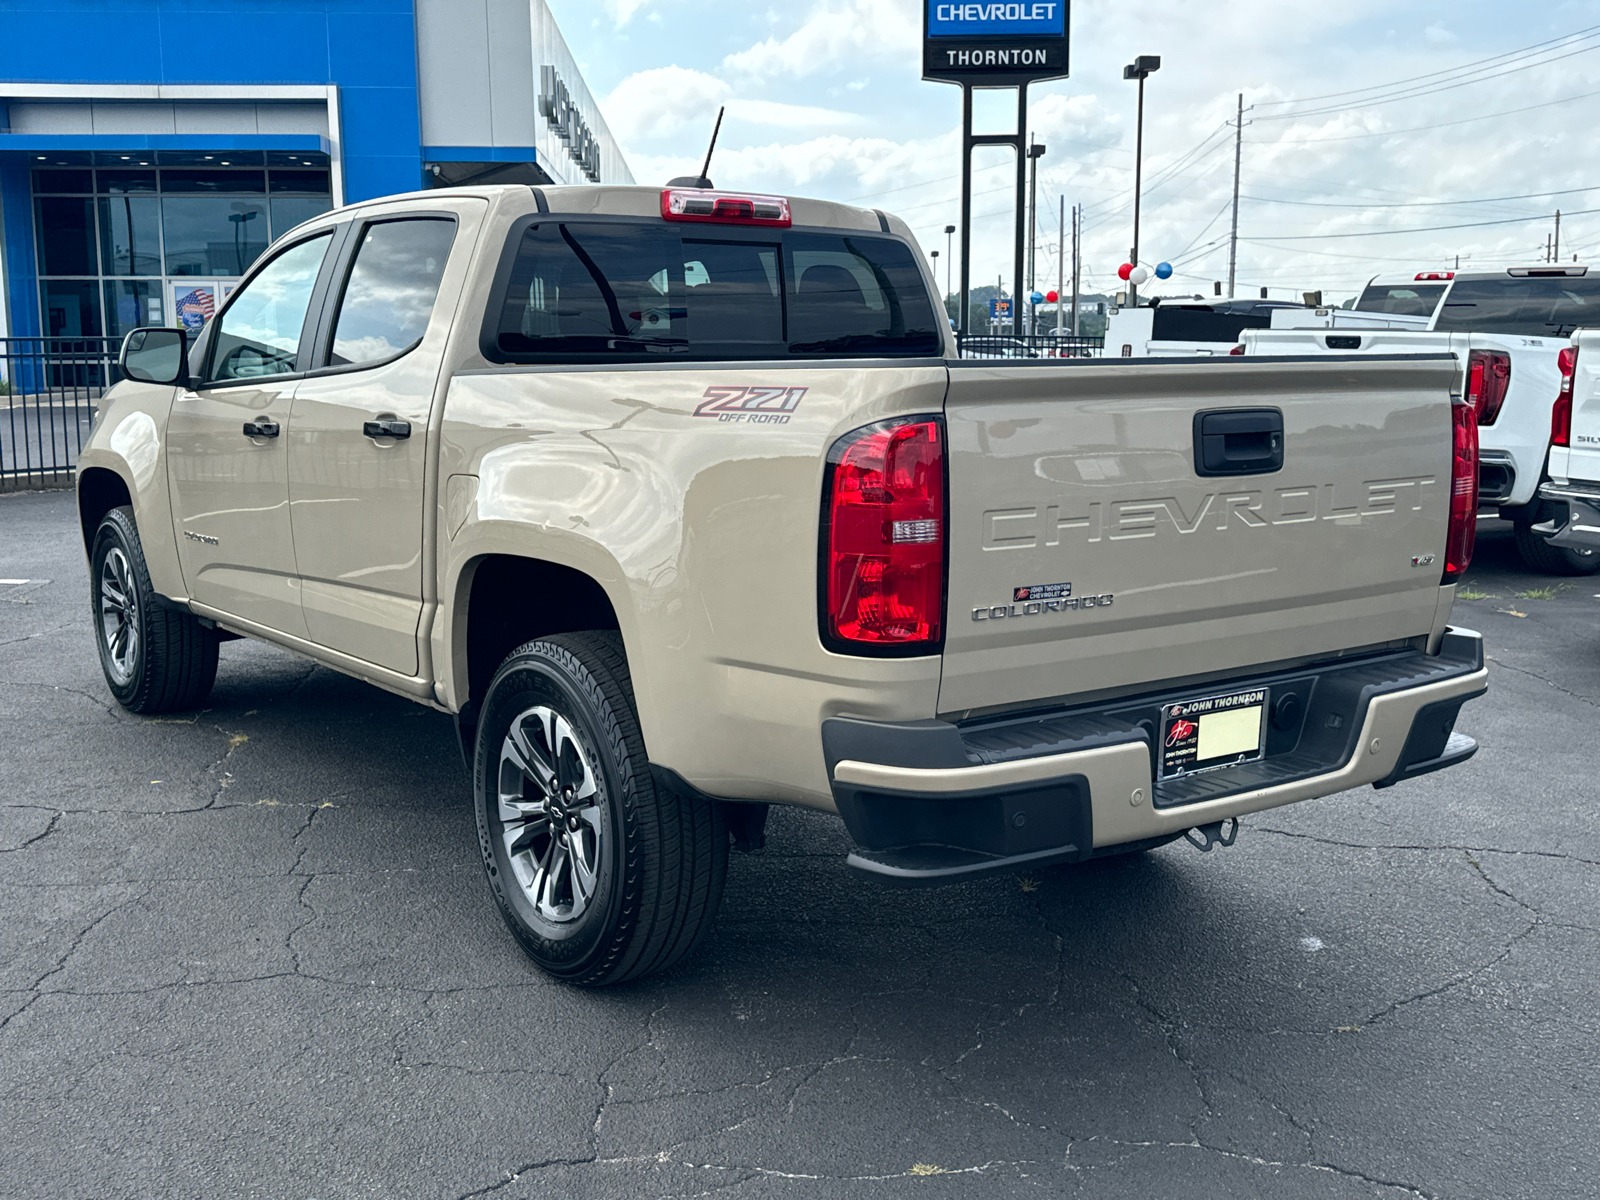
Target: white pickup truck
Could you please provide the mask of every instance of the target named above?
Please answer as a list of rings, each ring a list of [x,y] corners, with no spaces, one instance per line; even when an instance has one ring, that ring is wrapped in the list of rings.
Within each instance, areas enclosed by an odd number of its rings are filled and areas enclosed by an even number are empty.
[[[1423,286],[1445,288],[1441,302],[1425,295],[1408,301],[1414,308],[1436,303],[1428,328],[1424,331],[1287,329],[1246,330],[1240,335],[1245,355],[1335,355],[1347,357],[1377,354],[1444,352],[1457,356],[1461,373],[1459,385],[1477,412],[1480,442],[1479,501],[1513,523],[1516,546],[1530,569],[1557,574],[1585,574],[1600,570],[1600,554],[1569,542],[1555,543],[1546,531],[1565,518],[1564,502],[1541,494],[1554,403],[1562,383],[1557,360],[1576,327],[1600,323],[1600,275],[1579,264],[1546,264],[1486,272],[1458,272],[1449,280],[1429,279]]]
[[[1562,384],[1553,409],[1547,481],[1540,486],[1540,497],[1558,508],[1558,513],[1537,530],[1555,547],[1593,554],[1600,551],[1600,329],[1577,330],[1558,358]]]
[[[882,212],[697,186],[445,189],[340,208],[296,228],[266,252],[191,347],[181,329],[134,330],[80,460],[78,495],[98,652],[111,695],[140,714],[201,705],[226,635],[259,638],[458,718],[489,891],[519,945],[547,972],[578,984],[612,984],[670,966],[708,934],[723,887],[729,843],[758,846],[768,803],[837,812],[855,844],[849,865],[878,881],[923,885],[1142,850],[1187,835],[1203,849],[1231,841],[1240,815],[1365,785],[1383,787],[1465,761],[1476,744],[1453,728],[1461,705],[1487,688],[1481,638],[1448,622],[1475,533],[1476,430],[1448,355],[1373,356],[1363,361],[962,360],[909,227]]]

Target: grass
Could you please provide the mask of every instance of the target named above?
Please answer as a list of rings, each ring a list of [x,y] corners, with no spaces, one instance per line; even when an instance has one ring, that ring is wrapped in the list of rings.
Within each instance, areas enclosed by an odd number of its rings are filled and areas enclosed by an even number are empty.
[[[1565,587],[1558,585],[1553,585],[1528,589],[1517,593],[1518,599],[1529,600],[1540,600],[1545,601],[1552,600]]]
[[[1464,600],[1473,601],[1491,599],[1495,598],[1492,594],[1479,590],[1462,587],[1457,589],[1456,597]]]

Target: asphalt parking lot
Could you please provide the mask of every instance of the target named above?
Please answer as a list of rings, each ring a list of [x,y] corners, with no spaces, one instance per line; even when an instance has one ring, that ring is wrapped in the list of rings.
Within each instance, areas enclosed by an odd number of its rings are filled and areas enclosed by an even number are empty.
[[[706,951],[670,974],[610,992],[582,993],[544,980],[501,927],[480,874],[468,790],[449,719],[257,643],[227,643],[210,707],[200,714],[144,720],[115,707],[102,681],[89,628],[86,574],[68,492],[0,497],[0,1196],[30,1197],[454,1198],[724,1196],[1442,1197],[1593,1197],[1600,1179],[1600,830],[1594,729],[1600,714],[1600,579],[1555,580],[1518,573],[1506,530],[1487,526],[1456,620],[1487,635],[1492,689],[1458,723],[1483,746],[1470,764],[1380,793],[1367,789],[1246,819],[1236,846],[1204,855],[1182,843],[1139,857],[925,892],[890,892],[846,872],[843,828],[824,814],[775,812],[765,852],[735,858],[717,931]]]

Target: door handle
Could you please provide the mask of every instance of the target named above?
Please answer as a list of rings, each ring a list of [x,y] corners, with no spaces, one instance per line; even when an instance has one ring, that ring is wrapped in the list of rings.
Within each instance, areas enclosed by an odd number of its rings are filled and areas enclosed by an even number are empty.
[[[280,435],[280,427],[278,423],[266,418],[259,418],[243,425],[243,434],[252,437],[274,438]]]
[[[1195,414],[1193,426],[1195,471],[1200,476],[1258,475],[1277,472],[1284,466],[1285,438],[1282,413],[1277,409],[1253,409],[1214,410]]]
[[[409,422],[391,418],[381,418],[377,420],[366,421],[363,425],[363,432],[365,436],[373,438],[383,438],[406,439],[411,435],[411,427]]]

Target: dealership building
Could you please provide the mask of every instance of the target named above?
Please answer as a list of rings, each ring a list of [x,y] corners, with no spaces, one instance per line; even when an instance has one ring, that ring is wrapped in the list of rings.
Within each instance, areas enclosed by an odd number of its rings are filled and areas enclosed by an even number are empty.
[[[543,0],[207,0],[125,0],[113,6],[78,0],[4,0],[0,22],[0,336],[118,337],[139,324],[201,324],[270,242],[301,221],[337,205],[423,188],[472,183],[632,183],[632,175]]]

